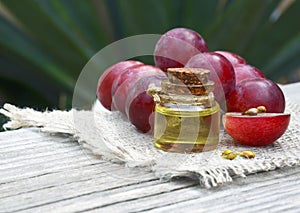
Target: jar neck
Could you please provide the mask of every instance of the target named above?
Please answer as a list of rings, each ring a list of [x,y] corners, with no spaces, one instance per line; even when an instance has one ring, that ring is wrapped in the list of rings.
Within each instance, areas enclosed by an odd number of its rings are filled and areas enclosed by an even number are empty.
[[[190,93],[185,93],[181,94],[175,93],[169,93],[164,90],[160,87],[150,86],[148,90],[148,94],[153,97],[156,104],[167,105],[167,104],[180,105],[184,105],[189,106],[187,105],[194,106],[203,106],[204,108],[208,108],[216,105],[216,102],[214,98],[213,92],[209,92],[208,94],[198,95],[194,95]]]
[[[209,71],[204,69],[196,68],[170,68],[167,70],[168,80],[163,82],[162,80],[161,87],[150,86],[148,90],[148,94],[153,97],[156,104],[168,105],[193,106],[200,106],[205,108],[209,108],[216,105],[214,98],[213,92],[214,88],[214,83],[208,79]]]
[[[196,96],[205,96],[209,95],[209,93],[213,92],[214,88],[214,83],[211,81],[206,82],[205,84],[197,85],[190,84],[176,83],[172,83],[169,81],[163,81],[161,84],[162,91],[167,94],[190,95],[189,94]]]
[[[201,106],[206,107],[204,108],[210,107],[215,105],[215,101],[214,98],[213,93],[209,93],[211,94],[203,96],[188,95],[168,94],[159,94],[159,100],[155,100],[156,103],[161,104],[167,104],[186,105],[197,106]]]

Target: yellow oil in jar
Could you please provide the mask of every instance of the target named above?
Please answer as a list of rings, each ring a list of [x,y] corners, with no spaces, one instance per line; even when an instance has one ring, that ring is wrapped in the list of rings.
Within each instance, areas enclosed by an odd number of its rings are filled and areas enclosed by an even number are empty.
[[[214,149],[218,146],[220,127],[220,109],[217,103],[212,107],[203,109],[199,107],[169,107],[157,104],[155,110],[154,133],[154,145],[159,149],[170,152],[187,153],[208,151]]]

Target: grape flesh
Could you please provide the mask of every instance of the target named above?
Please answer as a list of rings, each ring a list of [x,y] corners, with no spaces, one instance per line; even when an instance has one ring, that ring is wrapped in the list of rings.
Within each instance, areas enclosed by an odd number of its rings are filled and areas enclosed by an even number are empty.
[[[107,69],[105,71],[100,77],[98,81],[97,92],[97,97],[100,102],[106,109],[111,110],[112,97],[111,94],[112,85],[114,81],[123,71],[129,67],[136,65],[142,64],[144,63],[137,61],[130,60],[126,61],[122,61],[113,65]]]
[[[157,67],[149,65],[137,65],[128,68],[119,75],[115,80],[112,86],[112,110],[117,110],[125,114],[125,103],[128,93],[129,95],[130,90],[132,90],[134,85],[137,81],[143,77],[155,75],[161,75],[165,76],[165,74],[162,70]]]
[[[236,79],[236,84],[241,81],[245,79],[254,78],[266,78],[264,74],[257,68],[253,66],[249,65],[242,64],[238,64],[234,66],[235,75]]]
[[[255,108],[259,106],[265,106],[268,112],[276,113],[280,113],[284,112],[285,106],[285,100],[284,95],[279,86],[270,80],[262,78],[252,78],[246,79],[241,81],[237,84],[235,89],[227,101],[227,107],[228,111],[233,112],[244,112],[251,108]]]
[[[226,59],[230,61],[233,66],[234,66],[238,64],[247,64],[246,60],[240,56],[234,53],[226,51],[214,51],[217,53],[223,55]]]
[[[249,116],[241,115],[241,113],[226,113],[223,117],[222,121],[225,129],[228,134],[237,141],[243,144],[250,146],[264,146],[268,145],[272,143],[282,136],[288,127],[290,120],[290,114],[280,113],[263,113],[253,116]]]
[[[209,79],[215,83],[214,92],[215,97],[221,106],[222,109],[226,111],[226,107],[225,100],[228,98],[235,88],[235,75],[234,70],[230,62],[223,56],[217,53],[211,52],[207,52],[203,53],[200,53],[192,57],[187,63],[184,67],[193,68],[201,68],[210,70],[210,74]]]
[[[176,68],[183,67],[190,58],[195,55],[201,52],[207,52],[208,48],[204,40],[201,35],[194,31],[190,29],[182,28],[175,28],[163,34],[157,43],[155,47],[154,56],[155,65],[165,71],[169,68]]]
[[[158,76],[156,75],[144,77],[137,81],[133,88],[129,93],[126,100],[125,110],[128,118],[133,125],[135,125],[138,130],[144,133],[148,132],[152,132],[153,128],[154,118],[154,110],[155,104],[153,98],[147,94],[147,90],[150,84],[160,87],[162,81],[168,78],[164,75]]]

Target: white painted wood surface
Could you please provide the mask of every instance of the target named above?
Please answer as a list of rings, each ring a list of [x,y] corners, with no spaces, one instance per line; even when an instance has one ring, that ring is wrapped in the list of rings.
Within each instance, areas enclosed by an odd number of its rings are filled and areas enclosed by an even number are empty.
[[[153,174],[135,169],[125,168],[121,165],[106,162],[91,154],[76,142],[62,135],[49,135],[42,133],[37,129],[23,129],[0,133],[0,212],[172,212],[300,212],[300,167],[287,168],[251,175],[246,178],[238,178],[231,184],[218,188],[208,190],[200,187],[196,182],[186,179],[174,180],[170,182],[164,182],[155,178]],[[286,96],[300,104],[300,83],[283,86]]]

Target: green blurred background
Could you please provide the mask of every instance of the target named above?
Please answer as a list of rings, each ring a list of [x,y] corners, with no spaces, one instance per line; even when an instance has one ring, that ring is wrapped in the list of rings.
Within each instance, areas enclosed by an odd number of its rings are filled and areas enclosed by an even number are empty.
[[[241,55],[251,64],[262,70],[268,78],[280,83],[287,83],[299,80],[300,57],[300,1],[288,0],[21,0],[1,0],[0,5],[0,97],[1,103],[8,102],[21,106],[29,106],[40,109],[50,108],[63,109],[71,107],[73,89],[79,74],[84,66],[93,55],[104,47],[115,41],[130,36],[140,34],[162,34],[174,27],[187,27],[199,32],[205,39],[211,51],[220,50],[232,51]],[[147,63],[153,63],[153,60],[148,58]]]

